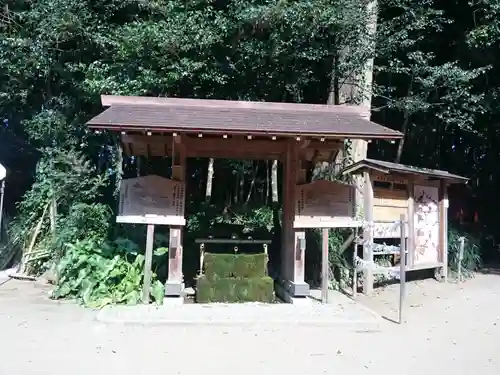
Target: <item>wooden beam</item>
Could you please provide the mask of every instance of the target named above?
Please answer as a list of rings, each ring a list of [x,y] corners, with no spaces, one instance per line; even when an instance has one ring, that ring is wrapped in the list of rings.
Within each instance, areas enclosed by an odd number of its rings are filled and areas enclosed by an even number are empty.
[[[152,135],[150,136],[138,134],[122,134],[121,137],[123,142],[127,143],[154,144],[168,144],[172,142],[172,135]]]
[[[266,139],[259,139],[243,137],[229,137],[225,139],[217,137],[191,137],[185,136],[184,140],[192,146],[196,146],[202,144],[206,145],[215,142],[234,142],[237,144],[241,144],[252,145],[252,147],[274,147],[278,144],[284,144],[290,142],[291,138],[286,138],[278,140]],[[154,135],[149,136],[140,134],[121,134],[122,141],[126,143],[158,143],[163,144],[171,142],[173,136],[171,134],[167,135]],[[302,146],[306,146],[301,148],[324,150],[339,149],[343,144],[339,140],[326,140],[322,142],[317,140],[310,140],[308,139],[297,142]]]
[[[279,152],[279,150],[273,153],[263,153],[256,150],[233,150],[231,145],[226,145],[225,149],[213,150],[198,150],[188,149],[186,155],[190,158],[204,158],[227,159],[252,160],[283,160],[283,154]]]
[[[342,149],[343,147],[343,142],[336,140],[326,140],[322,142],[317,140],[312,139],[314,140],[308,140],[307,146],[303,148],[310,149],[312,149],[324,151],[325,150]]]
[[[391,175],[385,174],[377,174],[372,173],[372,179],[375,181],[387,182],[401,184],[407,184],[410,182],[406,177],[404,178],[398,178],[398,176]]]
[[[177,135],[174,142],[175,145],[182,144],[186,151],[186,157],[209,157],[220,158],[276,160],[281,158],[281,154],[285,153],[286,142],[282,141],[262,140],[239,138],[229,138],[225,139],[221,138],[211,137],[194,138],[185,136]],[[153,154],[156,156],[158,147],[166,148],[166,152],[172,152],[173,142],[174,137],[170,136],[151,135],[151,136],[126,134],[122,136],[122,143],[131,144],[135,153],[139,152],[144,155],[147,149],[145,145],[152,145]]]
[[[172,152],[173,140],[175,144],[184,144],[186,151],[186,157],[229,158],[235,159],[266,160],[280,160],[285,152],[287,142],[292,142],[296,144],[302,157],[309,159],[308,154],[312,158],[315,152],[318,154],[327,153],[338,150],[343,146],[341,142],[334,140],[326,140],[322,142],[317,140],[303,140],[297,141],[291,138],[287,138],[280,140],[272,140],[254,139],[251,137],[229,137],[225,139],[221,137],[195,137],[181,136],[179,133],[175,138],[171,135],[159,135],[121,134],[123,144],[127,145],[127,155],[140,155],[147,156],[148,144],[151,151],[152,156],[168,156]]]
[[[286,142],[266,140],[251,140],[236,138],[230,138],[226,139],[220,138],[192,138],[186,137],[185,142],[185,146],[190,153],[218,152],[225,152],[229,155],[241,152],[266,155],[275,155],[285,152]]]

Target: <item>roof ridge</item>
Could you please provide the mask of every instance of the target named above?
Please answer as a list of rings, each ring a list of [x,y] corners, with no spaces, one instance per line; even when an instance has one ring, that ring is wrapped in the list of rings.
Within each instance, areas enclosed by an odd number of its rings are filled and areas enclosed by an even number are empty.
[[[231,100],[207,99],[179,98],[155,97],[101,95],[101,102],[104,107],[117,106],[142,106],[146,107],[153,106],[170,107],[174,106],[185,107],[215,108],[236,109],[274,110],[283,111],[308,112],[316,112],[318,111],[337,114],[340,112],[352,114],[358,114],[362,116],[369,116],[370,109],[361,106],[344,104],[340,105],[320,104],[275,102]]]

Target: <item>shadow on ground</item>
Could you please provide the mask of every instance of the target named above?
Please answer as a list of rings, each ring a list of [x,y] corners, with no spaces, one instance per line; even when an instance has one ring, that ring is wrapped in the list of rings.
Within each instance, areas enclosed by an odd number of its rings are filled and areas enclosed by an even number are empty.
[[[479,271],[479,273],[487,275],[500,275],[500,264],[490,264],[483,266]]]

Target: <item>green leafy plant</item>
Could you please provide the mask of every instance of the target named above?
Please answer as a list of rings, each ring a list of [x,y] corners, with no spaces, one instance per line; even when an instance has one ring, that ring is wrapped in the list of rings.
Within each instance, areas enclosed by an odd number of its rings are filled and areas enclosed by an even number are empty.
[[[20,249],[23,254],[23,272],[33,275],[38,275],[44,272],[49,264],[53,264],[63,255],[65,244],[85,239],[104,239],[108,236],[111,211],[107,205],[95,203],[100,191],[106,184],[106,178],[97,174],[95,169],[88,159],[81,153],[73,149],[67,150],[60,148],[47,148],[42,150],[40,160],[37,165],[34,184],[25,194],[22,201],[18,205],[18,215],[10,224],[8,230],[12,245]],[[52,215],[48,212],[54,203]]]
[[[68,214],[58,219],[57,224],[57,234],[54,245],[56,249],[62,250],[67,243],[75,243],[78,241],[86,239],[99,241],[108,237],[111,219],[111,210],[108,206],[97,203],[86,204],[88,203],[76,203],[70,207]]]
[[[94,308],[100,308],[109,304],[136,304],[140,301],[143,276],[144,256],[136,252],[137,248],[131,247],[118,247],[114,244],[92,240],[84,240],[68,246],[67,250],[56,269],[58,281],[51,297],[55,299],[62,298],[72,298],[76,299],[86,306]],[[153,272],[152,285],[150,293],[153,300],[160,305],[163,301],[164,291],[163,284],[156,279],[156,275]]]
[[[457,273],[459,261],[460,243],[461,243],[460,238],[464,237],[464,247],[463,256],[461,264],[462,268],[462,275],[466,277],[471,277],[474,271],[478,270],[482,263],[481,256],[481,248],[479,240],[472,235],[468,233],[461,231],[456,228],[450,227],[448,231],[448,268]]]
[[[336,229],[329,229],[329,279],[330,283],[329,288],[335,290],[344,289],[351,283],[350,272],[352,272],[352,267],[351,263],[352,253],[351,247],[347,248],[346,250],[342,251],[343,244],[350,234],[350,230]],[[307,251],[306,262],[308,281],[312,286],[317,287],[321,286],[321,272],[322,256],[321,251],[322,243],[321,230],[317,229],[311,229],[306,232],[306,247]]]

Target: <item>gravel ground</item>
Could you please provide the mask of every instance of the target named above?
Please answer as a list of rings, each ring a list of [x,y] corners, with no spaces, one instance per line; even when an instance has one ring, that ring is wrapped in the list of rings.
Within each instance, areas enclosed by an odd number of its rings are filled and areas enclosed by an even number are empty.
[[[133,374],[149,374],[160,371],[170,374],[276,374],[283,371],[290,375],[333,374],[339,371],[349,371],[353,374],[384,374],[395,371],[407,375],[426,373],[430,375],[446,372],[469,375],[475,372],[482,374],[500,374],[500,275],[477,275],[475,279],[461,284],[441,284],[431,280],[409,283],[405,325],[397,325],[383,319],[380,332],[354,332],[338,326],[266,325],[201,326],[175,325],[126,326],[118,324],[107,324],[97,321],[95,313],[68,302],[56,303],[47,299],[47,286],[30,282],[10,281],[0,286],[0,374],[35,375],[41,374],[62,375],[96,374],[118,372],[122,375]],[[359,295],[359,302],[389,319],[397,317],[398,286],[393,286],[378,291],[376,296],[369,299]]]

